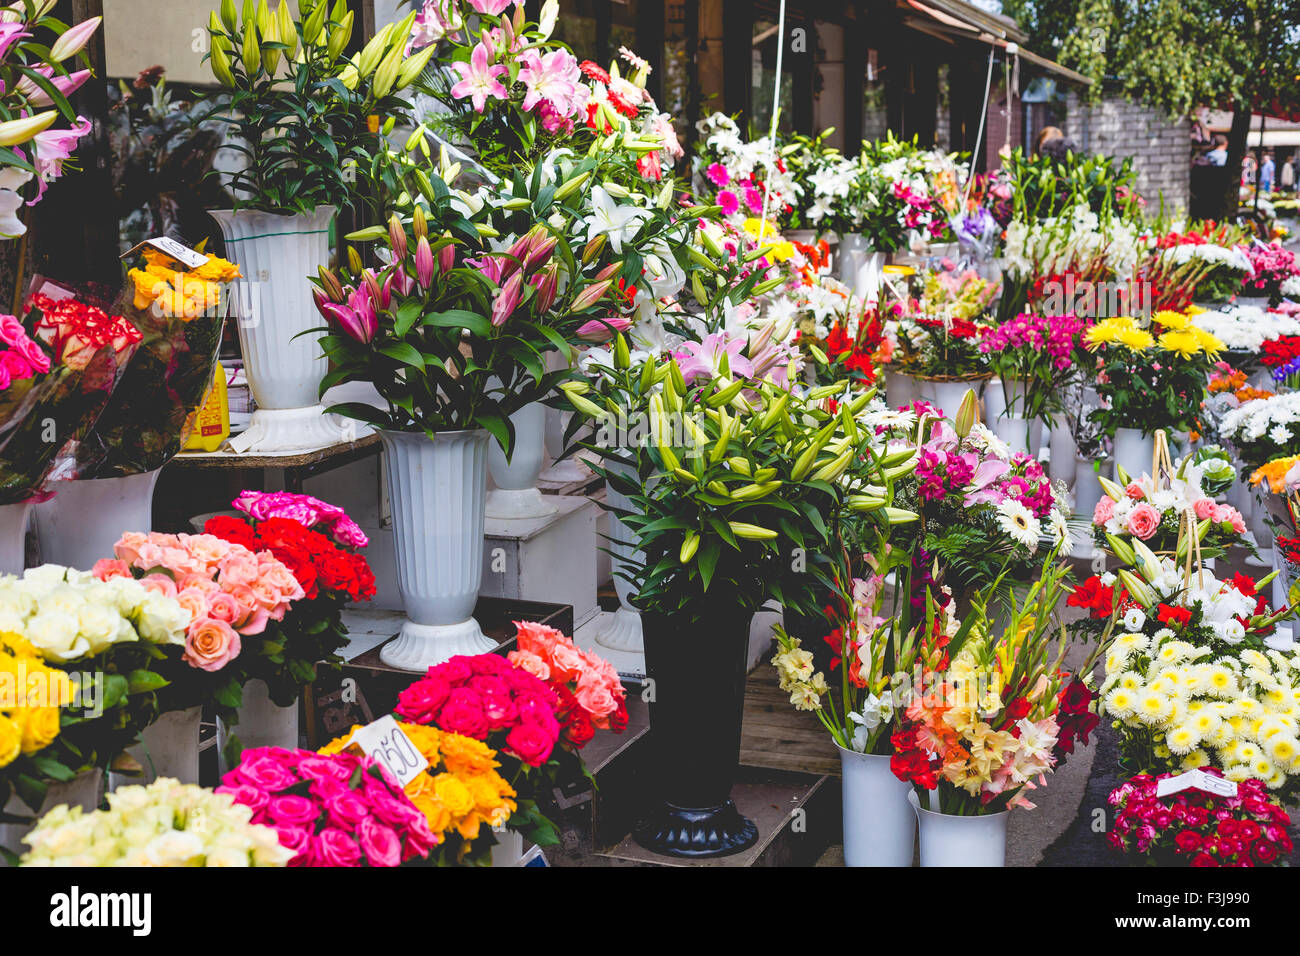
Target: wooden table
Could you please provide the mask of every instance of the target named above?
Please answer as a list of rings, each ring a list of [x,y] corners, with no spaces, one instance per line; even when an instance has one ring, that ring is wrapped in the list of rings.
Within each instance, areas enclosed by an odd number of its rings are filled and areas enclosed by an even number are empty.
[[[354,441],[343,442],[304,451],[282,454],[236,453],[227,451],[205,452],[181,452],[167,466],[173,468],[204,470],[239,469],[283,469],[285,476],[285,490],[301,494],[304,480],[311,477],[378,454],[380,450],[380,436],[372,432]]]

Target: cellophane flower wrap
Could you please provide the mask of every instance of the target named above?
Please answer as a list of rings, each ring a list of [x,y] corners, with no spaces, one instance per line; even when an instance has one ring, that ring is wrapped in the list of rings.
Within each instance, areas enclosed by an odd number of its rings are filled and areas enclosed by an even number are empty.
[[[27,300],[25,323],[12,316],[0,316],[0,339],[5,347],[0,360],[0,472],[0,503],[21,502],[37,494],[67,443],[82,438],[104,410],[131,354],[140,342],[140,334],[131,323],[64,289],[38,279],[32,284],[40,290]]]
[[[1288,831],[1290,816],[1258,779],[1239,782],[1236,796],[1224,796],[1190,788],[1163,797],[1156,795],[1159,782],[1172,774],[1138,774],[1109,793],[1108,802],[1114,809],[1114,821],[1106,836],[1109,844],[1128,856],[1137,856],[1144,865],[1207,867],[1236,866],[1287,866],[1294,846]],[[1217,768],[1206,768],[1205,772],[1215,776],[1223,776]]]
[[[1174,474],[1155,479],[1145,473],[1123,485],[1102,479],[1103,494],[1094,509],[1092,520],[1094,538],[1099,545],[1106,545],[1108,534],[1124,539],[1137,538],[1153,551],[1173,553],[1178,549],[1180,532],[1190,525],[1197,532],[1203,557],[1219,557],[1236,543],[1249,548],[1249,542],[1243,538],[1247,530],[1244,518],[1236,508],[1216,501],[1203,488],[1204,467],[1188,459],[1177,463]]]
[[[510,651],[507,658],[512,664],[547,682],[559,697],[563,745],[580,750],[593,736],[597,728],[621,733],[627,726],[626,693],[617,672],[609,662],[590,651],[578,648],[571,639],[556,629],[532,622],[515,621],[517,650]]]
[[[504,828],[516,808],[515,791],[496,770],[500,765],[493,750],[480,741],[458,734],[446,733],[431,726],[411,723],[399,723],[399,727],[430,765],[404,787],[406,795],[423,814],[438,843],[437,855],[441,862],[485,866],[490,860],[491,841],[482,838],[485,824],[488,829]],[[333,741],[320,751],[325,756],[341,752],[351,745],[352,736],[361,728],[355,725],[348,734]]]
[[[142,584],[179,603],[189,615],[182,654],[164,662],[171,685],[166,696],[171,706],[180,709],[211,700],[229,718],[242,701],[242,685],[263,668],[260,659],[283,653],[280,625],[293,604],[307,595],[290,569],[266,549],[256,551],[210,534],[175,534],[128,532],[114,545],[114,558],[97,561],[93,574],[105,582],[118,578],[138,578]]]
[[[294,703],[303,685],[317,680],[322,666],[335,673],[342,659],[336,652],[349,640],[341,619],[341,610],[351,602],[370,600],[376,592],[375,578],[365,558],[355,550],[369,542],[362,530],[339,508],[310,496],[291,493],[244,491],[233,503],[248,519],[222,515],[210,518],[203,531],[256,553],[267,552],[292,572],[304,596],[294,603],[279,624],[277,641],[281,648],[249,659],[248,675],[266,681],[272,701],[284,707]]]
[[[389,867],[426,859],[439,842],[424,817],[381,763],[343,752],[331,755],[274,747],[251,749],[243,753],[239,766],[227,773],[215,793],[229,795],[235,803],[252,809],[251,822],[273,828],[281,846],[292,852],[288,866]]]
[[[27,695],[27,709],[9,712],[9,723],[0,723],[0,800],[15,791],[32,810],[39,809],[50,781],[71,779],[79,770],[108,767],[157,715],[159,695],[168,685],[164,659],[183,650],[191,613],[175,599],[131,578],[100,581],[93,574],[53,565],[27,569],[22,576],[0,576],[0,670],[0,713],[6,709],[4,695],[25,685],[7,686],[4,674],[42,675],[36,700]],[[22,755],[6,762],[16,732],[20,735]]]
[[[142,335],[106,407],[90,432],[79,441],[74,455],[77,478],[118,477],[157,470],[178,453],[189,436],[185,431],[192,412],[202,404],[212,383],[227,305],[226,286],[239,276],[238,266],[218,257],[209,257],[203,265],[188,270],[163,252],[148,247],[143,251],[144,266],[129,271],[130,287],[123,293],[120,308]]]
[[[31,848],[22,858],[22,866],[132,867],[234,867],[285,866],[295,854],[281,844],[275,829],[252,821],[253,810],[236,802],[231,795],[161,777],[148,786],[123,786],[107,795],[109,809],[86,812],[80,807],[60,805],[43,816],[34,830],[23,839]]]
[[[549,795],[553,782],[576,769],[580,773],[580,760],[562,745],[561,700],[549,683],[498,655],[457,656],[428,670],[427,675],[401,692],[394,712],[400,718],[485,742],[497,752],[505,778],[518,795],[516,811],[509,826],[540,846],[558,842],[554,826],[538,811],[538,797]]]

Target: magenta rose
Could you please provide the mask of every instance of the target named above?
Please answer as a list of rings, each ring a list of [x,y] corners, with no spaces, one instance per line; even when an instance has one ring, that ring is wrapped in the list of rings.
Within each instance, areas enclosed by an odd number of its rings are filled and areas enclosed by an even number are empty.
[[[456,733],[482,740],[488,733],[488,721],[483,709],[482,700],[478,694],[466,688],[453,689],[439,715],[438,726],[446,732]]]
[[[414,683],[400,693],[395,711],[398,714],[420,724],[431,724],[436,720],[439,710],[447,700],[450,693],[450,687],[446,680],[438,676],[430,676]]]
[[[277,824],[289,827],[307,827],[314,824],[320,814],[320,809],[316,802],[308,798],[294,795],[286,795],[272,798],[267,807],[268,816]]]
[[[299,782],[299,778],[284,762],[260,749],[245,751],[241,758],[241,763],[236,769],[227,773],[223,781],[227,786],[246,784],[269,793],[277,793]]]
[[[1145,503],[1141,503],[1136,506],[1130,514],[1127,523],[1129,532],[1143,541],[1150,539],[1155,533],[1160,523],[1160,514],[1152,505]]]
[[[254,822],[259,822],[257,818],[262,810],[268,805],[270,798],[266,792],[257,787],[246,784],[240,783],[232,786],[223,785],[216,788],[215,792],[230,794],[234,802],[248,807],[254,811]]]
[[[329,816],[329,824],[348,830],[353,829],[369,815],[369,809],[365,801],[354,792],[344,788],[325,800],[325,808]]]
[[[365,816],[356,828],[356,834],[361,851],[371,866],[395,867],[402,862],[401,842],[394,830]]]
[[[309,830],[297,827],[274,826],[280,845],[293,851],[297,854],[290,862],[290,866],[301,866],[306,865],[310,854],[312,836]]]
[[[490,694],[482,697],[482,709],[492,731],[503,729],[512,725],[518,719],[518,709],[508,692],[504,694]]]
[[[426,676],[431,677],[440,677],[451,685],[459,685],[469,680],[473,675],[473,670],[469,663],[470,658],[460,655],[452,658],[442,664],[431,667]]]
[[[336,757],[328,757],[311,755],[301,757],[297,764],[297,771],[304,779],[346,781],[351,775],[352,770]]]
[[[360,865],[361,851],[353,837],[345,831],[331,827],[324,830],[312,840],[311,855],[315,866],[351,867]]]
[[[553,741],[558,739],[560,731],[560,726],[554,714],[555,705],[553,701],[537,696],[526,696],[515,699],[521,723],[529,723],[539,726],[550,736]]]
[[[507,736],[506,743],[509,750],[523,762],[535,767],[540,766],[550,757],[555,739],[543,729],[535,724],[529,723],[521,723],[512,729]]]

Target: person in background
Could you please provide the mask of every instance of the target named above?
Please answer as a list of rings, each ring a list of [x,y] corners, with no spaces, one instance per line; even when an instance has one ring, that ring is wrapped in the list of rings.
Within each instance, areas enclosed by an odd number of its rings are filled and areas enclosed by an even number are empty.
[[[1296,184],[1294,161],[1292,157],[1288,156],[1282,167],[1279,178],[1279,184],[1283,192],[1293,192]]]
[[[1263,160],[1260,166],[1258,181],[1260,191],[1263,193],[1272,193],[1274,188],[1275,164],[1271,151],[1266,151],[1263,155]]]
[[[1241,178],[1240,182],[1243,187],[1251,186],[1255,183],[1256,163],[1254,157],[1248,153],[1242,158]]]
[[[1076,154],[1080,152],[1078,145],[1072,140],[1063,135],[1049,139],[1043,143],[1041,151],[1042,155],[1049,157],[1059,163],[1064,163],[1068,154],[1072,152]]]
[[[1040,131],[1035,140],[1034,151],[1035,156],[1044,154],[1044,145],[1051,141],[1064,138],[1064,134],[1062,130],[1054,126],[1046,126]]]
[[[1224,134],[1220,133],[1214,136],[1214,144],[1212,149],[1206,153],[1206,159],[1210,165],[1221,166],[1225,166],[1227,158],[1227,138]]]

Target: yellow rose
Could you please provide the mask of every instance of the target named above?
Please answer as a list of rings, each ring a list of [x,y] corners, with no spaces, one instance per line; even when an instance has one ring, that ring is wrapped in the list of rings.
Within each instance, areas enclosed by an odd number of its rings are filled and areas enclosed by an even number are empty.
[[[460,817],[472,811],[474,806],[474,800],[468,788],[455,775],[448,773],[438,774],[434,779],[434,790],[436,797],[454,817]]]
[[[22,736],[22,726],[7,716],[0,714],[0,768],[14,762],[21,752]]]
[[[60,716],[58,707],[27,707],[27,716],[21,737],[21,752],[25,755],[32,755],[47,747],[60,733]]]

